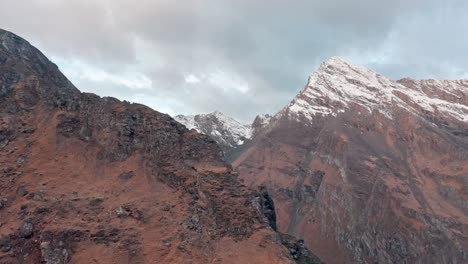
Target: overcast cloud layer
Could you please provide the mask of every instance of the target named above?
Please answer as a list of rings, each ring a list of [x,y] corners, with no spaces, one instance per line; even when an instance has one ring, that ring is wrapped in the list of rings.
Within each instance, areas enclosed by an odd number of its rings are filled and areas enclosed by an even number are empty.
[[[219,110],[249,123],[257,113],[275,113],[291,100],[321,62],[332,56],[340,56],[354,63],[366,66],[394,79],[405,77],[451,79],[468,78],[468,1],[402,0],[385,1],[375,0],[297,0],[293,1],[253,0],[70,0],[0,0],[0,28],[9,30],[27,39],[54,61],[80,90],[145,104],[159,111],[174,114],[204,113]]]

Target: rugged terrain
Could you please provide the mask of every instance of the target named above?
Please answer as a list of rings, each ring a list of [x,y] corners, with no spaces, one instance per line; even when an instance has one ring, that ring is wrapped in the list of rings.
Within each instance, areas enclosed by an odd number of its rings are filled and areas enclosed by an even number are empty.
[[[408,80],[392,81],[370,70],[335,57],[322,64],[295,98],[275,116],[258,116],[252,125],[244,125],[218,112],[204,115],[175,117],[184,125],[145,106],[79,92],[42,53],[14,34],[0,30],[0,263],[307,263],[321,263],[307,248],[327,263],[468,263],[468,81]],[[233,159],[234,172],[222,159]]]
[[[252,132],[251,126],[242,124],[238,121],[218,111],[206,114],[188,115],[178,115],[173,118],[190,129],[194,129],[200,133],[210,136],[221,148],[226,153],[244,144],[245,141],[251,138]]]
[[[224,163],[220,148],[209,137],[187,129],[167,115],[159,113],[145,106],[121,101],[113,98],[103,98],[77,90],[44,55],[24,40],[13,34],[0,29],[0,263],[237,263],[319,263],[300,240],[275,232],[275,211],[268,193],[261,189],[253,192],[240,184],[235,173]]]
[[[173,118],[190,129],[194,129],[200,133],[207,135],[215,141],[220,146],[229,161],[229,156],[234,153],[241,150],[254,137],[262,131],[270,123],[271,116],[267,114],[257,115],[252,124],[243,124],[235,119],[224,114],[218,111],[206,114],[188,115],[178,115]]]
[[[286,107],[276,114],[233,163],[233,167],[237,170],[247,186],[265,185],[275,204],[278,230],[303,238],[307,246],[326,263],[468,263],[468,81],[404,80],[392,81],[366,68],[353,65],[336,57],[325,62],[310,78],[306,86]]]

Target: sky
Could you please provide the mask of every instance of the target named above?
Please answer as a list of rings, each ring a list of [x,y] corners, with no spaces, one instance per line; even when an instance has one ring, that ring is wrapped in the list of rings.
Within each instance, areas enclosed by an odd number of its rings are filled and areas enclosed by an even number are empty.
[[[468,0],[404,0],[297,0],[293,1],[265,0],[0,0],[0,27],[22,36],[48,56],[80,90],[147,105],[158,111],[172,115],[204,113],[219,110],[248,124],[259,113],[274,114],[287,104],[304,86],[308,78],[322,62],[333,56],[339,56],[355,64],[366,66],[392,79],[407,77],[419,79],[468,79]]]

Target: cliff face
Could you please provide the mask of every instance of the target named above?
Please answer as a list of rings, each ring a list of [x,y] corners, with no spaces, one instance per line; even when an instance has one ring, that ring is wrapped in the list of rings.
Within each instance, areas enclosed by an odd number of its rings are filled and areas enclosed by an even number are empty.
[[[462,263],[468,261],[468,239],[466,230],[468,226],[468,83],[464,81],[419,81],[408,79],[395,82],[362,67],[352,65],[338,58],[333,58],[323,64],[309,80],[307,85],[290,104],[272,118],[270,122],[233,164],[248,186],[265,185],[272,195],[275,206],[278,229],[303,239],[312,251],[327,263]]]
[[[0,30],[0,263],[184,263],[188,261],[195,263],[219,262],[224,263],[289,263],[295,261],[288,247],[282,245],[280,237],[267,223],[264,216],[252,204],[254,194],[238,182],[236,174],[225,165],[219,147],[208,137],[187,129],[167,115],[156,112],[144,106],[82,93],[74,87],[46,57],[24,40],[11,33]]]

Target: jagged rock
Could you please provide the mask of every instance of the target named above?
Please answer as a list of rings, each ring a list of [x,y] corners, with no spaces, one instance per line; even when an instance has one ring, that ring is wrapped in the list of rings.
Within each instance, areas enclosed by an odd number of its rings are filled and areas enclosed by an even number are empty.
[[[122,207],[118,207],[116,210],[116,213],[118,217],[120,217],[124,216],[124,209]]]
[[[72,256],[73,249],[75,244],[81,241],[86,238],[86,234],[84,232],[76,230],[70,228],[65,231],[51,231],[47,230],[42,232],[40,236],[40,250],[42,261],[48,264],[66,264],[71,260]]]
[[[21,196],[25,196],[29,193],[28,192],[24,186],[20,186],[19,188],[18,186],[16,193]]]
[[[70,258],[70,253],[68,249],[64,247],[64,246],[63,242],[57,242],[45,241],[40,244],[42,256],[43,261],[47,264],[65,264],[69,262]]]
[[[166,247],[171,247],[171,242],[168,240],[163,240],[163,245]]]
[[[318,264],[322,263],[320,259],[312,253],[310,251],[305,245],[303,240],[298,240],[294,237],[290,235],[279,233],[279,239],[284,246],[288,249],[289,253],[294,261],[299,264]],[[256,192],[254,194],[252,201],[253,205],[265,218],[265,220],[273,230],[277,230],[276,215],[274,203],[272,198],[264,185],[258,187]]]
[[[32,198],[34,201],[41,201],[42,200],[42,196],[41,195],[37,193],[33,193]]]
[[[259,186],[253,198],[252,203],[255,208],[261,212],[261,214],[265,216],[266,220],[269,225],[273,230],[277,231],[276,214],[274,204],[274,202],[267,190],[265,186]]]
[[[254,138],[259,135],[266,132],[270,123],[272,116],[268,114],[257,115],[253,122],[251,126],[252,128],[252,138]]]
[[[319,264],[323,263],[320,259],[309,251],[305,245],[303,240],[298,240],[294,237],[286,234],[281,234],[280,237],[281,243],[286,246],[289,250],[289,252],[293,259],[299,264]]]
[[[11,242],[10,236],[7,235],[0,238],[0,249],[2,252],[6,252],[10,251],[12,247]]]
[[[33,234],[33,224],[30,222],[26,221],[24,222],[23,222],[20,228],[20,236],[24,238],[30,238]]]

